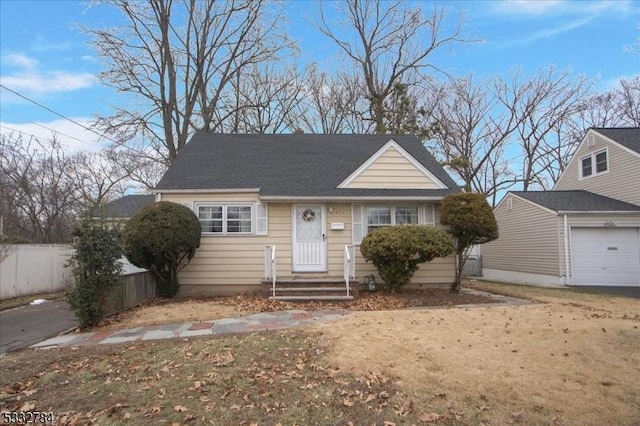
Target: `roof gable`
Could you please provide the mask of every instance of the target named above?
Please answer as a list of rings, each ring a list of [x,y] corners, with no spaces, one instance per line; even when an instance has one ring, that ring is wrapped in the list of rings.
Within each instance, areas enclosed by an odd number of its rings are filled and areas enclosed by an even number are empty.
[[[252,188],[258,189],[261,197],[340,197],[376,195],[381,196],[442,196],[459,190],[457,185],[416,137],[404,135],[311,135],[307,134],[271,135],[238,135],[203,133],[196,133],[157,185],[156,190],[162,192],[197,190],[232,190]],[[391,140],[422,168],[430,173],[443,184],[441,188],[435,189],[425,186],[419,189],[361,188],[343,188],[339,187],[357,168],[365,163]]]
[[[392,139],[391,139],[360,166],[338,186],[338,188],[401,189],[419,188],[446,189],[446,185]]]

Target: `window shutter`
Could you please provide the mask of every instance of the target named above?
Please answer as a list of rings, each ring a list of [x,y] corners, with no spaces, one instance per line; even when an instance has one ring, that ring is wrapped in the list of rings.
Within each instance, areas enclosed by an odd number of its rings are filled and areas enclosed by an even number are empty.
[[[421,211],[422,209],[422,213],[421,224],[435,226],[435,213],[434,209],[435,207],[433,203],[423,204]]]
[[[256,203],[256,235],[268,235],[268,222],[267,209],[267,205],[262,203]]]
[[[363,213],[364,209],[362,204],[352,204],[352,236],[353,244],[358,245],[360,244],[364,236]]]

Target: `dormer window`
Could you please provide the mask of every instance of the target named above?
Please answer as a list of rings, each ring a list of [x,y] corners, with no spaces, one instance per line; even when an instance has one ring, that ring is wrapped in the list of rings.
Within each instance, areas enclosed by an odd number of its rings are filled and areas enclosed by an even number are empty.
[[[581,158],[580,163],[581,178],[585,178],[607,172],[609,168],[608,167],[608,154],[607,149],[600,151]]]

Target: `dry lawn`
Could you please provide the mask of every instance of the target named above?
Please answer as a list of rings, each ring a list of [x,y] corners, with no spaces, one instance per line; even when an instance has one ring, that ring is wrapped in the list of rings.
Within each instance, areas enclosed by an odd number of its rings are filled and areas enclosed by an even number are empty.
[[[476,287],[535,299],[546,303],[515,307],[500,307],[460,309],[355,313],[338,323],[316,325],[331,342],[330,363],[357,374],[367,371],[379,372],[400,378],[403,390],[421,400],[430,395],[444,394],[446,398],[429,401],[428,405],[439,415],[451,410],[473,415],[476,422],[490,424],[523,423],[527,424],[620,425],[640,425],[640,300],[579,293],[566,290],[484,284],[478,283]]]
[[[342,320],[285,332],[175,340],[40,351],[28,350],[0,357],[0,411],[33,409],[56,412],[62,424],[172,424],[261,424],[381,425],[440,424],[492,425],[519,424],[604,425],[640,425],[640,300],[584,294],[566,290],[474,283],[475,287],[531,298],[544,303],[521,306],[364,311],[354,312]],[[194,306],[193,319],[199,319],[203,306]],[[165,319],[170,311],[157,308],[156,314]]]

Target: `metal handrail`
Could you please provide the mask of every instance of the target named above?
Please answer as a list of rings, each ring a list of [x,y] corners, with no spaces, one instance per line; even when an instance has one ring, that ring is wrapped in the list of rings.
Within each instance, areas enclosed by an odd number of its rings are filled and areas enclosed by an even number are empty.
[[[344,259],[344,267],[343,276],[345,280],[347,296],[348,298],[350,295],[350,281],[351,275],[350,277],[351,263],[351,256],[349,252],[349,246],[345,244]]]
[[[271,263],[272,285],[272,294],[274,298],[276,295],[276,274],[277,276],[276,269],[276,247],[274,244],[272,247],[271,253],[271,257],[270,261]]]

